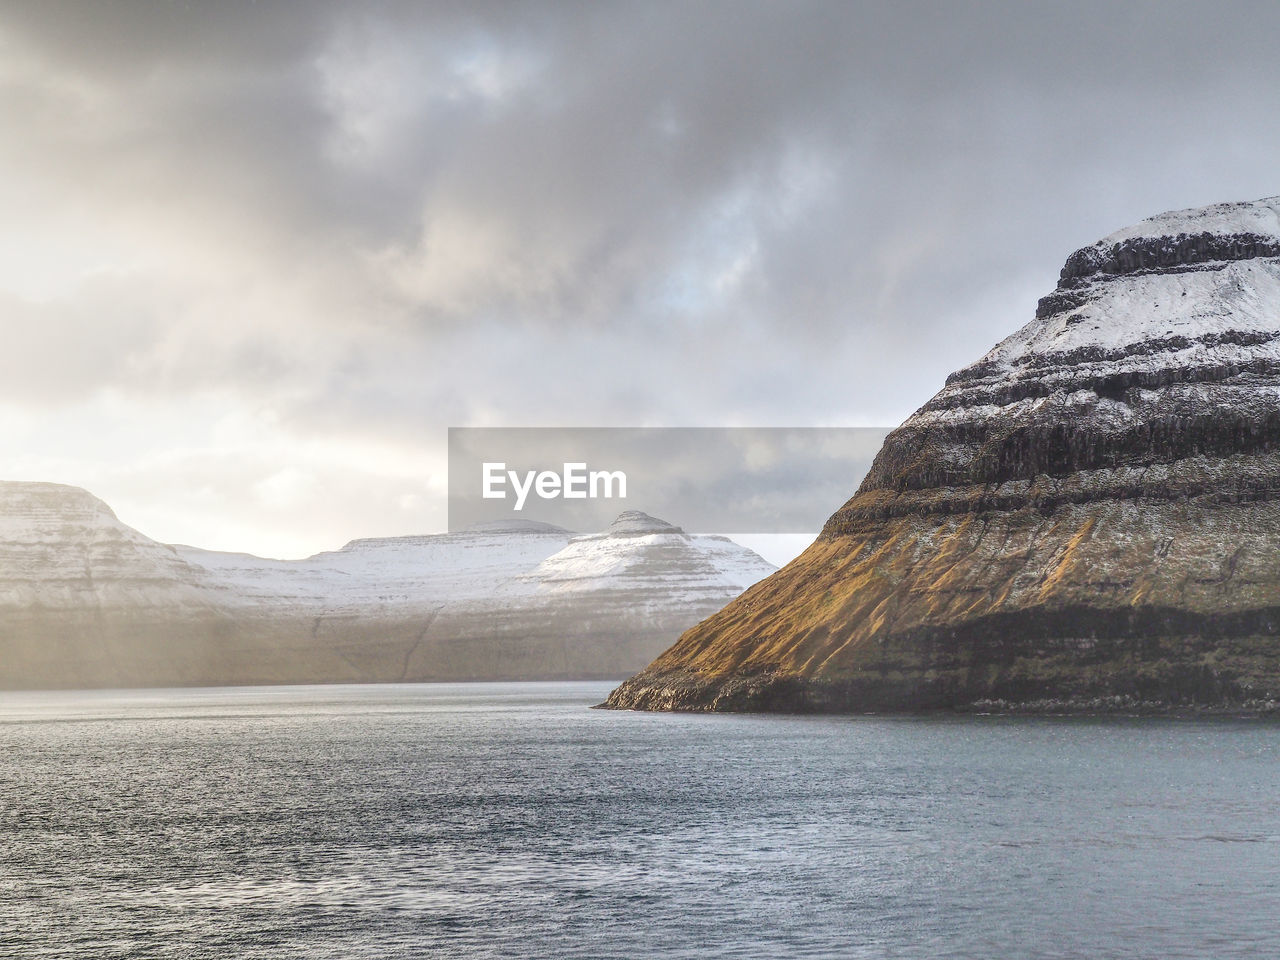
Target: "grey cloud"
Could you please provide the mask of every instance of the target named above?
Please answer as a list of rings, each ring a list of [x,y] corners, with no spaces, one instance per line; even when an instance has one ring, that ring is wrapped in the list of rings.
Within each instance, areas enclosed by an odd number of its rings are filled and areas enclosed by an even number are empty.
[[[14,329],[1,396],[28,413],[108,388],[158,403],[217,388],[272,409],[298,438],[374,436],[407,446],[441,443],[447,424],[892,424],[923,402],[946,376],[1027,320],[1070,250],[1160,209],[1280,192],[1274,170],[1280,135],[1269,119],[1280,68],[1272,50],[1280,13],[1272,4],[778,3],[0,3],[0,97],[5,117],[0,148],[0,208],[13,249],[100,236],[109,290],[75,274],[97,269],[92,251],[66,255],[68,282],[34,297],[16,281],[0,305],[0,323]]]

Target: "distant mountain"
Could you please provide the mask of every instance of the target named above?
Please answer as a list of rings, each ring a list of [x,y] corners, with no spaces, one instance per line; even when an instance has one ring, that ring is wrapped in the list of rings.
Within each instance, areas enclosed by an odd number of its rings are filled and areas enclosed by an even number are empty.
[[[459,533],[352,541],[341,549],[294,562],[161,544],[120,523],[106,504],[81,489],[56,484],[0,482],[0,688],[425,680],[576,678],[623,676],[648,662],[685,628],[773,569],[755,554],[723,538],[693,537],[643,514],[625,514],[605,534],[580,538],[557,526],[524,521],[482,525]]]
[[[1275,712],[1280,701],[1280,197],[1162,214],[1072,253],[1034,319],[975,363],[949,376],[943,389],[888,437],[865,480],[804,554],[683,635],[668,652],[610,696],[610,706],[660,709],[830,711],[958,709],[1063,710],[1207,709]]]
[[[574,538],[561,550],[501,586],[493,595],[472,597],[442,608],[411,664],[437,675],[464,661],[450,652],[460,645],[491,651],[488,672],[513,673],[499,663],[520,663],[518,674],[574,675],[605,678],[616,675],[618,663],[642,666],[668,646],[684,629],[723,606],[726,601],[776,569],[753,552],[724,537],[690,536],[678,527],[636,511],[626,511],[601,533]]]
[[[155,542],[120,522],[106,504],[81,489],[54,483],[0,483],[0,685],[7,687],[60,686],[109,686],[142,681],[141,667],[159,682],[177,682],[184,677],[217,673],[216,660],[237,647],[238,640],[219,591],[172,547]]]
[[[487,596],[566,545],[574,535],[572,531],[535,521],[516,520],[480,525],[458,533],[353,540],[341,549],[294,561],[264,559],[249,554],[219,552],[181,545],[173,547],[186,562],[205,571],[205,581],[233,608],[277,614],[290,610],[309,615],[364,614],[375,611],[434,610],[442,604]]]

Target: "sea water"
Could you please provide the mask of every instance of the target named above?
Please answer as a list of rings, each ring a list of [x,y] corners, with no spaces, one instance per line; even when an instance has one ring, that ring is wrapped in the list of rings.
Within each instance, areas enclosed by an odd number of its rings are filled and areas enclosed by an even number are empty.
[[[1280,725],[1268,722],[1130,719],[924,718],[663,715],[589,710],[608,693],[609,684],[421,685],[0,694],[0,956],[25,958],[720,957],[1280,957]]]

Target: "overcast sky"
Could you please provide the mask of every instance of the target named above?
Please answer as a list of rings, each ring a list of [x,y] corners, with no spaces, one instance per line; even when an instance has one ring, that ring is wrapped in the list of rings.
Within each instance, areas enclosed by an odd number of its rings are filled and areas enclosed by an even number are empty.
[[[448,425],[893,426],[929,398],[947,375],[1026,322],[1071,250],[1160,210],[1279,194],[1280,7],[1272,3],[677,3],[62,3],[0,2],[0,477],[73,482],[105,498],[125,520],[157,539],[295,557],[363,536],[443,530]]]

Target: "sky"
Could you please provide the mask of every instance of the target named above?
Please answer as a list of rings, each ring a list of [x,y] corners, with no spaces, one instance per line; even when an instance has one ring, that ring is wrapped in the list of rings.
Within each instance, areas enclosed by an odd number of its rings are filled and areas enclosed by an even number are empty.
[[[444,530],[449,426],[894,426],[926,401],[954,371],[1029,320],[1070,251],[1161,210],[1280,194],[1279,7],[1270,3],[781,2],[331,3],[327,2],[0,2],[0,478],[75,483],[105,499],[123,520],[158,540],[295,558],[357,538]]]

